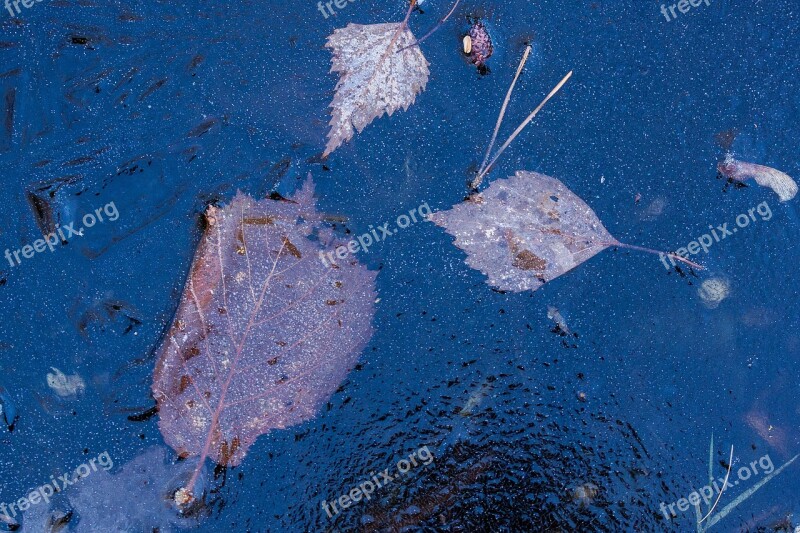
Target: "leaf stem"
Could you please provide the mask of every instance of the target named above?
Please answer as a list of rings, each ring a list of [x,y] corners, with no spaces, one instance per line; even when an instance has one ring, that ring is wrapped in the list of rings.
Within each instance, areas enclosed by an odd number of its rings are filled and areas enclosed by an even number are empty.
[[[561,88],[571,76],[574,71],[570,71],[551,91],[547,96],[517,128],[499,149],[489,164],[483,169],[472,183],[471,186],[474,190],[480,185],[484,177],[492,167],[503,152],[519,134],[533,119],[536,115],[543,107]]]
[[[528,45],[525,50],[522,58],[518,66],[516,73],[508,90],[501,108],[492,137],[486,151],[484,159],[479,169],[479,174],[483,171],[486,166],[490,156],[490,154],[495,142],[503,119],[512,93],[516,83],[526,62],[532,47]]]
[[[411,14],[415,6],[416,6],[417,0],[411,0],[410,3],[409,8],[401,25],[401,29],[406,27]]]
[[[410,16],[416,4],[417,0],[411,0],[409,8],[406,14],[404,19],[393,36],[388,46],[386,51],[381,58],[379,64],[386,58],[388,53],[390,58],[392,48],[393,48],[397,40],[402,33],[407,27]]]
[[[399,53],[410,47],[417,46],[431,35],[436,31],[445,23],[455,10],[461,0],[457,0],[453,6],[448,14],[444,17],[427,33],[421,38],[412,44],[408,45],[397,51]]]
[[[705,268],[700,265],[671,252],[662,252],[654,249],[623,243],[618,242],[614,243],[603,243],[612,246],[617,246],[634,250],[660,255],[664,255],[666,256],[682,262],[690,266],[699,270],[703,270]]]

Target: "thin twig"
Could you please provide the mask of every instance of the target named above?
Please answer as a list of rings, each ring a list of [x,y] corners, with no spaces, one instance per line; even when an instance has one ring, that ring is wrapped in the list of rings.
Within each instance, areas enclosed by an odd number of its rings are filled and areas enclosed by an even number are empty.
[[[449,13],[438,22],[437,25],[422,37],[415,42],[397,51],[398,54],[408,48],[418,45],[425,40],[442,26],[453,13],[460,2],[460,0],[456,0],[455,4],[454,4]]]
[[[573,72],[571,70],[556,86],[528,117],[522,122],[501,147],[497,152],[491,162],[482,170],[470,186],[475,189],[479,186],[485,176],[503,152],[519,134],[533,119],[542,108],[561,88],[571,76]]]
[[[485,157],[479,169],[479,175],[484,169],[488,161],[495,142],[511,96],[516,83],[526,62],[531,49],[531,45],[528,45],[525,50],[522,58],[518,66],[516,73],[508,90],[501,108],[492,137],[486,151]]]
[[[730,455],[728,469],[725,478],[723,482],[723,487],[720,491],[716,500],[714,504],[711,508],[708,513],[699,523],[701,523],[707,519],[713,512],[720,500],[725,490],[728,481],[732,466],[733,446],[731,446],[731,450]]]
[[[704,270],[705,268],[701,265],[693,262],[672,252],[670,252],[665,255],[671,258],[682,262],[698,270]]]
[[[386,54],[391,50],[398,38],[406,27],[407,27],[410,16],[418,0],[411,0],[410,4],[404,19],[396,31],[391,40],[387,48],[387,52],[382,56],[381,60],[382,62]]]

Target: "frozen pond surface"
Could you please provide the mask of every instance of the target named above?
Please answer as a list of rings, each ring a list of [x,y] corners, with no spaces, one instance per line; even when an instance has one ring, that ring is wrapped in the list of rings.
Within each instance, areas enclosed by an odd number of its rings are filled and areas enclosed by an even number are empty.
[[[800,259],[798,199],[782,203],[767,187],[727,185],[715,168],[729,146],[738,158],[800,176],[800,12],[795,1],[704,1],[673,18],[652,2],[465,1],[442,28],[421,45],[432,71],[426,89],[408,110],[378,120],[322,161],[335,82],[324,40],[338,26],[402,21],[407,5],[399,0],[355,0],[325,17],[314,2],[89,2],[42,0],[16,14],[0,13],[0,252],[21,250],[54,229],[93,213],[104,220],[53,248],[0,263],[0,395],[7,431],[0,432],[1,501],[10,504],[77,468],[86,478],[24,512],[22,531],[102,531],[470,531],[695,531],[695,510],[680,503],[709,482],[709,444],[713,435],[713,478],[724,478],[733,445],[730,483],[714,512],[718,512],[800,452],[800,307],[795,269]],[[259,437],[237,468],[205,468],[206,507],[178,515],[166,500],[192,468],[164,443],[150,390],[157,351],[176,312],[208,204],[227,204],[239,190],[256,197],[293,194],[310,171],[315,178],[318,209],[356,236],[426,203],[436,212],[461,201],[488,144],[499,109],[527,41],[534,47],[508,109],[501,141],[570,69],[574,76],[505,153],[487,183],[524,169],[555,176],[586,202],[618,240],[671,251],[750,211],[749,224],[694,257],[706,270],[666,269],[656,255],[610,249],[532,293],[493,291],[443,230],[428,222],[413,224],[357,257],[378,274],[374,334],[351,373],[315,419]],[[793,463],[710,528],[714,531],[793,531],[800,511],[800,465]],[[495,44],[483,76],[460,51],[470,20],[482,20]],[[420,37],[450,9],[450,4],[426,0],[410,19],[411,30]],[[369,500],[324,507],[366,483],[378,484]]]

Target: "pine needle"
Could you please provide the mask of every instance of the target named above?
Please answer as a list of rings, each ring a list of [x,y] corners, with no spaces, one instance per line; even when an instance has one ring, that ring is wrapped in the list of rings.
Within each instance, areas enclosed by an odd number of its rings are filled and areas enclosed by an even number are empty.
[[[499,149],[490,163],[483,169],[472,183],[471,186],[474,190],[480,185],[484,177],[492,167],[499,157],[504,151],[519,134],[533,119],[536,115],[543,107],[561,88],[571,76],[574,71],[570,71],[554,88],[547,96],[517,128]]]
[[[486,166],[490,156],[490,154],[495,142],[503,119],[512,93],[516,83],[526,62],[532,47],[528,45],[525,50],[522,58],[518,66],[516,73],[508,90],[501,108],[492,137],[486,151],[485,157],[479,169],[478,173],[480,174]]]
[[[709,453],[709,486],[714,482],[713,473],[713,462],[714,440],[713,431],[712,433],[710,442]]]
[[[701,517],[702,517],[699,503],[694,505],[695,512],[696,516],[696,533],[702,533],[705,531],[703,527],[700,523]]]
[[[720,500],[727,484],[730,474],[732,467],[733,450],[733,446],[731,446],[730,458],[729,459],[728,470],[724,479],[723,483],[723,487],[720,491],[716,500],[714,504],[704,518],[700,520],[700,524],[707,519],[711,515],[713,511],[716,507]],[[710,524],[705,527],[706,530],[710,525]]]
[[[714,509],[717,505],[725,489],[732,466],[732,458],[733,446],[731,452],[731,460],[729,460],[729,465],[728,472],[723,483],[723,488],[713,506],[705,517],[701,518],[700,504],[694,506],[697,518],[697,533],[703,533],[730,513],[739,505],[744,502],[768,482],[779,474],[796,460],[800,455],[796,455],[776,470],[772,472],[754,486],[744,492],[723,508],[704,525],[700,524],[704,521],[712,514]],[[710,448],[709,465],[709,486],[714,483],[713,474],[713,433],[712,435]]]

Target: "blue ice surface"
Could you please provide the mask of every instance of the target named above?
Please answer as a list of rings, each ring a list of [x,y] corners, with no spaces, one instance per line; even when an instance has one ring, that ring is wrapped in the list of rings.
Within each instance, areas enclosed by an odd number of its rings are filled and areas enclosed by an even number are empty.
[[[347,227],[357,235],[427,202],[434,210],[448,208],[467,194],[465,184],[481,158],[525,42],[533,43],[531,57],[508,110],[502,140],[569,69],[575,75],[503,156],[489,181],[525,169],[556,176],[588,203],[619,241],[673,250],[765,201],[773,214],[713,246],[696,275],[665,270],[656,256],[611,249],[531,294],[493,292],[443,231],[428,223],[414,225],[359,256],[371,268],[380,269],[375,333],[356,368],[318,417],[297,427],[272,432],[258,440],[241,466],[218,475],[214,502],[197,531],[324,531],[412,527],[465,527],[469,530],[541,530],[558,527],[603,531],[694,530],[692,510],[665,522],[658,503],[673,503],[707,482],[709,438],[714,434],[714,475],[723,477],[731,444],[734,448],[734,472],[767,454],[776,467],[800,452],[798,250],[797,200],[783,204],[766,188],[732,188],[716,177],[716,163],[725,154],[718,133],[734,130],[736,157],[800,175],[797,147],[800,136],[800,13],[794,0],[743,2],[713,0],[667,22],[657,2],[462,2],[451,21],[421,46],[432,68],[428,86],[409,110],[377,120],[322,163],[334,83],[325,38],[337,27],[402,20],[403,2],[357,0],[325,19],[314,2],[88,2],[42,0],[15,17],[0,11],[0,252],[18,250],[42,236],[42,225],[64,223],[113,203],[120,215],[13,267],[0,256],[0,383],[19,416],[13,431],[0,432],[1,501],[9,502],[105,450],[120,468],[154,446],[164,447],[155,417],[136,417],[154,406],[149,391],[156,349],[175,311],[201,229],[198,221],[207,204],[229,200],[238,189],[260,197],[275,191],[288,196],[309,171],[316,181],[320,210],[348,218]],[[717,525],[722,530],[774,525],[800,509],[798,466],[793,465]],[[330,519],[322,506],[427,444],[437,459]],[[495,43],[489,74],[481,77],[459,52],[468,17],[484,19]],[[52,367],[84,378],[84,392],[61,398],[46,383]],[[726,279],[731,293],[715,310],[704,306],[696,291],[710,278]],[[451,8],[428,0],[409,22],[418,37]],[[564,343],[547,318],[547,305],[557,307],[579,337]],[[722,506],[755,483],[755,476],[723,496]],[[115,519],[138,501],[121,495]],[[587,506],[575,494],[598,487]],[[458,414],[475,397],[470,417]],[[82,531],[78,516],[69,527]]]

